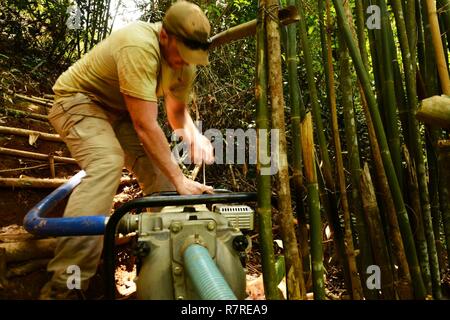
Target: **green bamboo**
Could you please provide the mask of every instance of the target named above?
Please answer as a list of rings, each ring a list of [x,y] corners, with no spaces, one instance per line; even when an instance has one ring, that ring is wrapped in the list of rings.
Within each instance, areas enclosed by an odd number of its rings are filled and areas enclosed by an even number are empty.
[[[415,1],[411,0],[407,0],[404,9],[406,12],[405,18],[406,26],[408,33],[408,42],[411,54],[411,62],[413,66],[414,75],[415,74],[416,68],[416,60],[415,49],[417,45],[417,37],[418,37],[417,33],[416,10],[416,5]]]
[[[305,61],[305,65],[307,77],[308,86],[310,97],[312,114],[316,128],[316,132],[318,140],[321,157],[323,164],[322,171],[324,175],[327,188],[333,193],[335,190],[335,184],[332,172],[332,168],[329,156],[325,134],[321,114],[321,107],[320,107],[313,67],[313,62],[307,31],[306,19],[302,1],[296,0],[300,18],[299,25],[299,35],[301,47]]]
[[[340,84],[342,95],[342,99],[341,103],[343,107],[345,133],[347,145],[349,166],[352,184],[351,194],[352,204],[352,210],[356,217],[356,221],[355,225],[358,236],[358,241],[360,253],[359,257],[360,259],[360,276],[365,280],[367,267],[373,264],[372,253],[372,249],[368,238],[367,229],[362,209],[360,189],[360,179],[362,170],[360,165],[360,161],[358,141],[356,129],[356,125],[352,100],[352,85],[348,51],[344,44],[340,50],[341,54],[340,63],[341,67],[340,78]],[[377,296],[376,291],[367,289],[367,286],[363,286],[364,294],[367,299],[375,299]]]
[[[392,300],[396,298],[394,286],[394,279],[389,256],[388,247],[384,233],[374,188],[372,182],[368,164],[365,163],[363,172],[361,176],[361,189],[363,194],[362,201],[364,204],[369,233],[374,251],[375,260],[380,268],[382,276],[381,281],[382,285],[381,290],[383,298],[386,299]]]
[[[380,109],[383,109],[382,81],[383,77],[382,72],[382,68],[374,67],[375,66],[379,66],[381,63],[381,59],[380,55],[381,45],[377,45],[375,30],[368,30],[368,36],[370,51],[371,53],[372,69],[375,85],[376,96]],[[364,0],[364,6],[366,7],[371,4],[371,0]],[[367,71],[369,72],[369,68],[367,62],[364,62]]]
[[[302,146],[303,156],[305,168],[305,175],[308,193],[308,203],[310,215],[311,227],[311,248],[313,279],[313,284],[314,300],[325,300],[324,272],[323,259],[322,236],[322,225],[320,209],[319,190],[315,165],[313,129],[311,115],[309,112],[305,117],[301,124]]]
[[[364,6],[364,2],[360,0],[361,1],[355,1],[356,26],[358,41],[359,48],[363,62],[367,70],[369,70],[369,62],[367,49],[366,44],[366,39],[365,35],[366,23]]]
[[[261,174],[261,169],[270,170],[270,164],[262,164],[258,153],[258,160],[257,171],[258,169],[257,182],[258,193],[257,200],[257,213],[259,225],[259,231],[262,261],[263,278],[265,294],[267,300],[280,299],[275,268],[275,256],[273,246],[272,223],[271,190],[271,176],[266,174]],[[256,123],[259,137],[265,134],[267,143],[263,146],[259,140],[258,147],[258,152],[262,149],[269,150],[268,138],[269,120],[269,113],[267,103],[267,74],[266,69],[267,63],[266,58],[265,12],[264,10],[265,0],[260,0],[258,14],[256,43],[257,45],[256,78],[257,85],[255,89],[256,99]]]
[[[345,285],[350,294],[351,292],[351,287],[350,272],[348,268],[348,259],[345,253],[344,236],[344,232],[341,226],[337,210],[337,206],[336,193],[331,192],[327,193],[321,193],[321,197],[324,210],[330,223],[330,228],[333,235],[333,240],[336,250],[338,258],[343,266],[344,280]],[[325,5],[324,7],[325,0],[318,0],[318,8],[320,25],[321,47],[322,58],[325,63],[328,63],[327,42],[327,34],[332,31],[326,28],[325,21]],[[324,68],[325,78],[329,79],[329,72],[328,68]],[[327,94],[330,90],[328,81],[325,81]],[[329,104],[329,99],[327,95],[327,104]],[[317,172],[322,172],[318,167]],[[320,188],[320,190],[324,190],[326,188]]]
[[[425,58],[425,43],[424,28],[423,23],[417,23],[417,37],[418,35],[417,42],[417,62],[418,66],[415,66],[418,71],[417,77],[419,81],[425,79],[424,74],[425,70],[423,69]],[[420,21],[419,22],[423,21],[422,17],[422,13],[420,1],[419,0],[415,0],[416,6],[416,21]],[[423,97],[425,96],[424,94]]]
[[[398,281],[397,286],[397,292],[400,299],[412,299],[411,277],[408,264],[406,260],[405,252],[403,242],[400,234],[398,222],[387,180],[384,168],[381,159],[381,154],[376,139],[372,121],[368,109],[367,103],[361,85],[359,84],[362,105],[366,120],[372,152],[374,159],[378,187],[382,198],[385,210],[382,211],[383,215],[389,226],[387,229],[390,236],[390,245],[387,250],[396,258],[398,269],[398,275],[394,273],[395,281]],[[367,52],[365,33],[364,31],[366,27],[365,20],[363,1],[357,1],[356,2],[356,18],[358,34],[358,43],[361,54],[366,70],[369,70],[369,64]],[[399,81],[395,83],[400,83],[401,95],[397,95],[401,98],[404,98],[403,87]],[[372,44],[371,49],[377,59],[375,46]],[[375,76],[378,76],[378,68],[374,68]],[[399,105],[404,106],[405,102],[399,100]],[[373,33],[369,31],[369,35],[373,37]],[[399,72],[398,64],[397,62],[397,72]],[[368,1],[364,1],[366,6]],[[378,65],[375,61],[373,65]],[[348,114],[344,111],[344,115]],[[390,41],[392,46],[393,41]]]
[[[423,215],[420,201],[419,188],[415,164],[412,160],[406,147],[404,145],[403,150],[404,156],[408,173],[408,190],[410,197],[410,201],[411,211],[410,216],[411,226],[414,232],[418,257],[422,272],[424,282],[428,295],[431,296],[432,292],[432,287],[431,276],[427,244],[423,221]]]
[[[377,105],[371,86],[370,79],[363,63],[361,56],[353,39],[349,26],[345,19],[345,13],[341,0],[333,0],[339,22],[353,61],[359,78],[363,87],[374,124],[379,144],[382,152],[383,162],[387,175],[394,200],[405,246],[416,295],[419,298],[425,298],[425,290],[417,258],[414,241],[400,187],[390,153],[381,119]]]
[[[378,3],[381,9],[381,21],[382,21],[380,33],[382,54],[382,63],[380,67],[384,70],[383,89],[382,93],[386,100],[384,105],[385,111],[385,122],[386,134],[388,138],[388,142],[392,159],[394,164],[397,177],[401,188],[402,174],[402,161],[400,151],[400,133],[398,127],[398,117],[397,113],[394,77],[394,71],[392,65],[393,59],[389,41],[389,33],[390,25],[389,14],[385,0],[379,0]]]
[[[427,184],[426,179],[425,163],[422,148],[422,140],[419,133],[418,123],[415,115],[417,107],[417,99],[415,73],[412,56],[415,56],[415,50],[411,50],[411,46],[406,44],[406,36],[407,32],[402,15],[401,8],[397,0],[391,0],[396,18],[397,27],[400,40],[405,72],[405,77],[407,86],[409,113],[408,112],[410,135],[409,145],[417,167],[417,173],[420,192],[420,201],[427,243],[427,251],[429,258],[425,260],[423,256],[425,253],[423,246],[419,253],[423,265],[428,259],[430,263],[432,286],[435,298],[441,298],[439,264],[437,255],[432,223],[431,211]],[[428,277],[428,268],[423,266],[422,269],[424,273],[424,282],[429,292]],[[425,73],[429,72],[430,67],[427,67]],[[427,50],[433,48],[427,46]]]
[[[450,174],[449,170],[445,168],[450,160],[450,154],[445,152],[444,150],[440,150],[438,155],[439,177],[439,195],[440,207],[442,215],[442,220],[447,251],[447,256],[448,260],[447,262],[447,266],[450,267],[450,207],[449,186]]]
[[[390,22],[388,25],[389,44],[391,52],[393,69],[394,73],[395,95],[397,99],[398,113],[398,117],[401,123],[402,133],[404,141],[409,141],[408,109],[407,102],[406,93],[403,80],[402,73],[400,69],[396,43],[399,41],[395,39],[393,29]],[[403,179],[399,182],[403,184]]]
[[[412,115],[415,115],[416,108],[411,112],[412,136],[415,142],[413,146],[413,156],[417,165],[417,172],[420,191],[420,199],[422,208],[423,220],[427,242],[429,257],[433,290],[433,296],[437,299],[442,299],[440,273],[432,221],[430,202],[427,181],[426,169],[424,156],[422,148],[423,143],[420,134],[417,119]],[[436,25],[437,21],[436,14],[433,15],[429,10],[435,10],[435,4],[433,5],[427,0],[427,5],[424,5],[425,16],[433,19],[432,27],[431,31],[432,41],[435,44],[434,48],[435,52],[435,59],[436,63],[441,62],[439,69],[445,68],[447,71],[441,70],[440,75],[440,79],[445,82],[441,83],[442,89],[445,93],[450,90],[450,86],[448,78],[448,69],[444,61],[442,66],[442,58],[437,60],[437,57],[441,56],[441,52],[436,53],[438,46],[442,51],[442,44],[440,39],[440,35],[436,37],[435,33],[439,31],[439,27]],[[425,37],[425,42],[429,41],[429,38]],[[427,60],[431,60],[431,56],[428,57]],[[436,45],[437,40],[440,45]],[[426,75],[427,79],[430,75]],[[447,75],[443,74],[447,72]]]
[[[398,221],[392,195],[388,184],[388,180],[386,175],[378,142],[376,138],[375,130],[367,104],[364,93],[362,91],[361,96],[363,109],[366,119],[368,134],[372,152],[377,179],[377,187],[380,191],[382,200],[386,211],[385,216],[388,223],[388,231],[393,253],[395,256],[398,267],[398,277],[394,275],[398,279],[397,290],[400,299],[404,299],[409,300],[413,298],[413,292],[411,276]],[[389,252],[391,247],[388,247]]]
[[[352,97],[352,84],[349,55],[343,38],[339,36],[339,53],[340,69],[339,82],[341,90],[341,103],[343,107],[345,134],[348,153],[348,158],[351,176],[352,186],[351,198],[352,208],[355,218],[355,226],[358,237],[359,251],[358,263],[361,282],[365,283],[367,274],[366,271],[369,266],[373,264],[372,251],[367,231],[367,227],[363,213],[362,202],[360,194],[360,179],[362,171],[360,164],[359,152],[354,113]],[[364,295],[366,299],[377,299],[378,295],[376,291],[372,290],[363,285]],[[344,1],[344,8],[347,14],[347,19],[350,25],[354,24],[350,8],[348,5],[348,1]],[[329,45],[329,60],[332,58],[331,53],[331,34],[328,35]],[[334,86],[334,81],[330,82],[329,87]],[[329,23],[331,23],[331,18],[328,11]],[[334,96],[334,90],[331,91]]]
[[[293,172],[292,177],[294,188],[296,203],[296,209],[299,227],[298,233],[303,263],[303,270],[305,279],[309,279],[310,269],[310,255],[308,241],[308,230],[304,205],[302,200],[303,196],[306,192],[304,184],[304,179],[302,171],[302,158],[301,141],[300,122],[306,113],[301,90],[298,79],[298,74],[297,69],[298,65],[297,48],[297,41],[296,37],[297,29],[295,23],[286,27],[287,34],[286,41],[286,55],[288,74],[289,93],[290,97],[292,136],[293,149],[292,160]],[[288,0],[286,5],[295,5],[295,0]]]
[[[280,29],[278,15],[279,6],[277,1],[273,0],[266,0],[266,4],[267,18],[266,22],[268,61],[268,74],[270,94],[272,110],[272,120],[273,128],[278,130],[279,134],[278,141],[279,148],[278,159],[277,187],[278,191],[280,219],[280,224],[281,234],[285,249],[287,286],[289,298],[293,300],[302,299],[306,296],[302,264],[294,227],[289,180],[289,174],[287,158],[287,148],[285,124],[284,107],[283,88],[281,62]]]
[[[330,110],[332,121],[332,129],[335,151],[336,149],[336,167],[341,203],[343,214],[346,250],[351,278],[353,300],[363,299],[363,292],[361,282],[358,275],[351,225],[350,211],[348,202],[345,177],[342,154],[337,115],[336,98],[334,78],[334,71],[332,61],[331,34],[327,33],[327,55],[328,81],[329,94]],[[329,0],[327,0],[327,25],[329,29],[331,26],[331,18]],[[366,249],[365,247],[361,249]]]
[[[441,218],[438,189],[438,163],[436,147],[439,136],[439,131],[428,127],[427,126],[426,131],[428,133],[426,141],[426,148],[428,163],[429,187],[430,201],[433,231],[436,249],[439,265],[439,269],[441,273],[445,271],[445,265],[442,254],[443,250],[441,239]]]

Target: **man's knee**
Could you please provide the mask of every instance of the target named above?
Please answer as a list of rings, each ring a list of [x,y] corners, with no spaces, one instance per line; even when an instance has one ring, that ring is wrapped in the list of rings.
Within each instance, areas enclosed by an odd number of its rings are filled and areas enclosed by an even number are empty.
[[[105,170],[105,173],[111,174],[116,173],[114,174],[119,174],[121,173],[124,166],[124,162],[125,162],[123,153],[112,153],[102,157],[101,163],[102,164],[97,167],[99,167],[103,170]]]

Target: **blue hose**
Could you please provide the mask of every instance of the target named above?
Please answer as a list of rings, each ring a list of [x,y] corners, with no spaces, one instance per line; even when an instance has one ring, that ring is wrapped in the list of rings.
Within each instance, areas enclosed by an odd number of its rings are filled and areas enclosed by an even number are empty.
[[[43,217],[46,213],[54,207],[57,203],[63,199],[80,183],[82,178],[87,174],[82,170],[72,177],[69,181],[58,188],[32,208],[27,214],[24,219],[24,226],[27,231],[35,235],[42,236],[71,236],[94,235],[103,235],[106,227],[107,217],[103,216],[86,216],[74,217],[52,218],[47,218]]]
[[[192,244],[184,251],[184,262],[187,273],[201,299],[206,300],[237,300],[237,298],[210,256],[208,250],[204,247],[197,244]]]

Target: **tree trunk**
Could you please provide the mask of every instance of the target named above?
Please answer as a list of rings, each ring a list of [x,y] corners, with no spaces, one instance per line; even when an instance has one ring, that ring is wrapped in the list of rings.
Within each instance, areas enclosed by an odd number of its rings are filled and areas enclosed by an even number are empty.
[[[281,216],[280,223],[282,237],[285,248],[287,284],[289,298],[295,300],[304,298],[306,294],[303,276],[302,264],[299,250],[294,228],[289,181],[289,175],[287,159],[287,148],[284,109],[284,103],[282,81],[280,37],[279,23],[278,19],[273,18],[277,16],[278,2],[274,0],[266,0],[266,6],[270,19],[267,19],[266,24],[268,54],[269,86],[271,99],[273,128],[279,130],[279,157],[277,178],[279,203],[279,211]]]
[[[256,109],[256,122],[258,133],[258,147],[257,184],[258,192],[257,211],[262,259],[263,276],[265,295],[268,300],[280,299],[275,268],[275,257],[273,245],[272,224],[271,185],[271,176],[267,174],[263,174],[260,170],[270,170],[270,164],[261,163],[260,150],[269,150],[268,138],[269,120],[269,113],[267,103],[267,59],[265,24],[265,0],[260,0],[259,3],[257,33],[256,41],[257,46],[256,77],[256,85],[255,92],[257,104]],[[262,135],[266,138],[265,143],[260,140]]]

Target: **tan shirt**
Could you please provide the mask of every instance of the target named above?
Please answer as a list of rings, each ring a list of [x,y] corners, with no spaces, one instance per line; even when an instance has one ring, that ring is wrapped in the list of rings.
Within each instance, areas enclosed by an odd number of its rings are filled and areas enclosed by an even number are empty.
[[[114,32],[107,38],[96,46],[60,76],[53,87],[54,93],[58,96],[67,96],[80,92],[85,94],[104,107],[126,111],[126,106],[121,93],[152,102],[156,102],[158,97],[170,94],[178,100],[188,102],[189,95],[195,75],[195,66],[186,66],[179,70],[172,70],[161,55],[159,44],[159,33],[161,29],[161,23],[150,23],[140,21],[132,23],[121,29]]]

